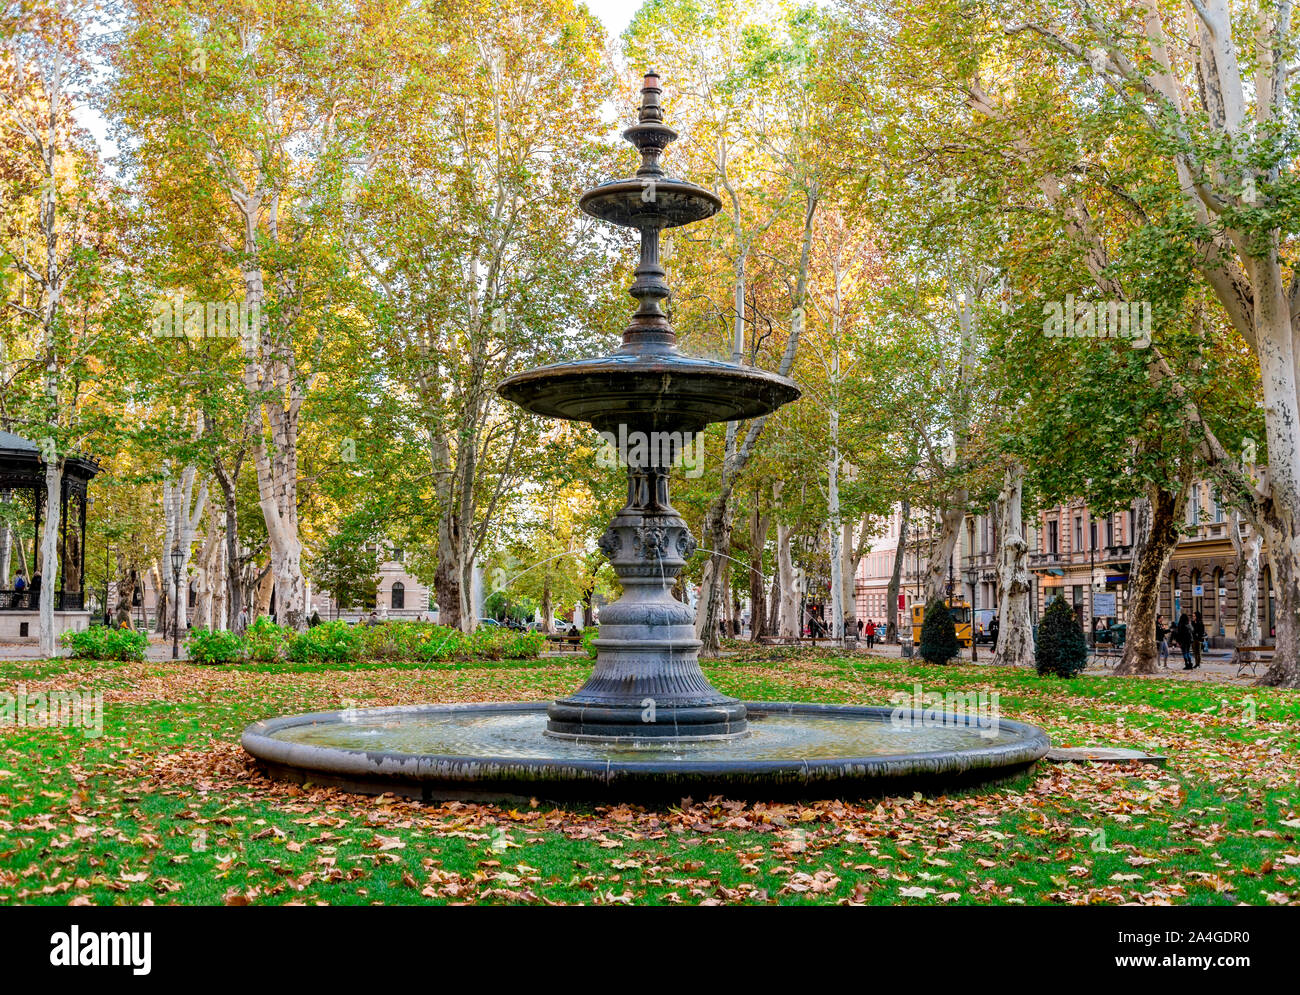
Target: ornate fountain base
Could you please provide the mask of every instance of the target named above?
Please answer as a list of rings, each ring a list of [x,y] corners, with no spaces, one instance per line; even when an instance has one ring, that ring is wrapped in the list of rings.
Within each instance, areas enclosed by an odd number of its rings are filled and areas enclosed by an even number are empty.
[[[597,742],[651,740],[701,741],[741,737],[747,733],[745,704],[714,689],[700,670],[693,609],[672,597],[671,588],[697,544],[682,519],[669,503],[667,467],[629,467],[628,503],[611,522],[599,541],[624,589],[622,599],[602,609],[594,673],[578,691],[549,705],[546,736]]]

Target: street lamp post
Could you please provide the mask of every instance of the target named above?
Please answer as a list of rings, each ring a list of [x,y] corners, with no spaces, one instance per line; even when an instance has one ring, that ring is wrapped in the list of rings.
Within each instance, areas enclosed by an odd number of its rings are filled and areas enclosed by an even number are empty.
[[[170,556],[172,567],[174,584],[173,625],[173,636],[172,659],[178,659],[178,644],[179,622],[182,601],[179,588],[181,570],[184,557],[179,545],[172,548]]]
[[[971,589],[971,621],[970,625],[972,648],[972,663],[978,662],[975,616],[977,605],[977,585],[979,574],[978,568],[972,565],[965,572],[965,577]]]

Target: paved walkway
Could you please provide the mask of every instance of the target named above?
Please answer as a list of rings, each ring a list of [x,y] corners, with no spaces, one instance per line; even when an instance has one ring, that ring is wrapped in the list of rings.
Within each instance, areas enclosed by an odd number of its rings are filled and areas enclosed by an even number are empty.
[[[1204,682],[1225,683],[1248,687],[1256,679],[1248,671],[1241,677],[1236,677],[1236,667],[1229,663],[1231,650],[1212,650],[1203,656],[1203,664],[1200,669],[1189,671],[1182,670],[1180,654],[1171,654],[1169,669],[1160,669],[1157,675],[1134,675]],[[0,643],[0,660],[42,659],[43,655],[35,644],[28,643]],[[146,659],[154,661],[171,660],[172,650],[171,642],[151,633]],[[859,653],[898,659],[902,657],[901,646],[894,644],[878,644],[868,652],[864,642],[860,642],[855,650]],[[549,657],[569,659],[585,659],[585,655],[572,650],[543,654]],[[978,650],[978,664],[986,664],[992,661],[992,647],[980,646]],[[1088,673],[1108,673],[1114,667],[1101,667],[1096,663],[1091,663]],[[968,662],[971,658],[971,650],[962,650],[962,658]],[[181,659],[186,659],[183,645],[179,649]],[[1260,674],[1265,669],[1262,664],[1256,669]]]
[[[41,659],[45,657],[37,645],[30,643],[0,643],[0,659],[9,660]],[[151,634],[146,655],[147,659],[160,661],[172,659],[172,645],[170,639],[164,641],[161,637]],[[185,651],[183,643],[179,648],[180,659],[185,659]],[[59,655],[66,656],[68,652],[60,650]]]
[[[1228,683],[1240,685],[1251,685],[1255,678],[1248,670],[1240,677],[1236,677],[1237,667],[1230,663],[1233,651],[1225,649],[1215,649],[1203,654],[1201,668],[1188,671],[1183,669],[1181,654],[1171,653],[1168,669],[1162,667],[1156,675],[1131,675],[1141,677],[1153,677],[1205,682]],[[868,652],[861,644],[859,648],[862,652],[895,658],[902,658],[901,645],[878,645]],[[1108,673],[1113,670],[1114,662],[1108,661],[1109,667],[1097,661],[1089,664],[1088,673]],[[978,663],[983,664],[992,662],[992,647],[981,645],[978,649]],[[970,661],[972,653],[968,648],[961,653],[963,660]],[[1256,669],[1258,673],[1263,673],[1265,666],[1260,664]]]

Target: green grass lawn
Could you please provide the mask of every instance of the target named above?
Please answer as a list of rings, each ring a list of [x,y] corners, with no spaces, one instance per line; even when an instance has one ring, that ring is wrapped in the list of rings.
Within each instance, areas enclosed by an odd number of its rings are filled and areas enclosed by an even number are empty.
[[[104,735],[89,738],[79,729],[0,725],[0,903],[84,904],[669,903],[1162,904],[1300,903],[1300,697],[1296,693],[1166,680],[1085,676],[1064,682],[986,666],[932,667],[876,658],[842,659],[821,651],[741,653],[705,667],[718,688],[746,699],[886,703],[895,691],[996,690],[1004,717],[1037,723],[1060,745],[1128,745],[1169,755],[1169,768],[1046,765],[995,789],[943,796],[765,805],[761,800],[685,799],[676,807],[420,804],[268,782],[238,748],[239,733],[248,722],[282,713],[429,701],[544,700],[580,684],[591,664],[586,658],[441,665],[252,665],[206,668],[172,662],[104,663],[65,660],[0,662],[0,693],[103,690]]]

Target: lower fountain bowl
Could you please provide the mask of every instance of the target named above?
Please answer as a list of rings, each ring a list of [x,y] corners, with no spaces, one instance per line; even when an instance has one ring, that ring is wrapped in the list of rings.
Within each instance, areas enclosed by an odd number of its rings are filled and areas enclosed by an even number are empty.
[[[921,791],[934,792],[1003,780],[1025,770],[1048,751],[1051,741],[1037,726],[998,719],[866,706],[746,702],[750,734],[742,738],[685,743],[663,738],[600,743],[545,737],[546,703],[498,703],[407,706],[286,716],[254,723],[245,729],[241,744],[273,778],[374,794],[387,792],[425,800],[671,801],[720,795],[742,800],[856,798]]]

